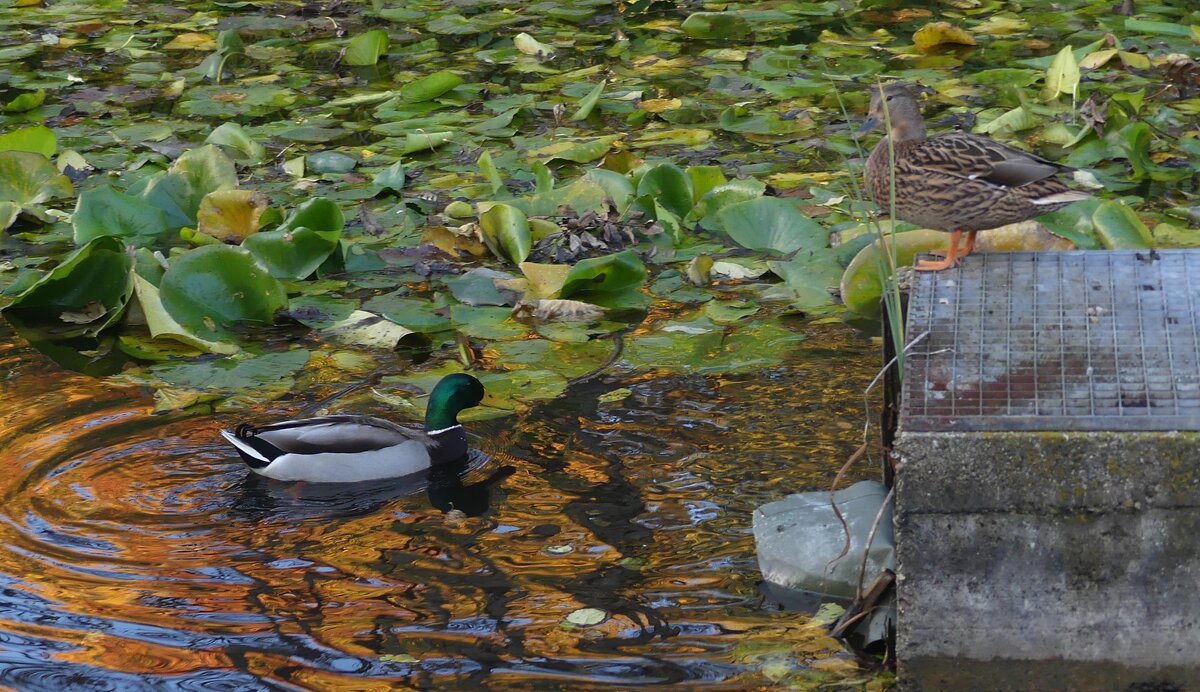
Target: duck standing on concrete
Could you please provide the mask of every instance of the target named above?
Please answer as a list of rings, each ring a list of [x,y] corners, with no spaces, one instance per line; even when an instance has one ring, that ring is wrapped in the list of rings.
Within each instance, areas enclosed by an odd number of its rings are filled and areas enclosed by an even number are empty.
[[[222,430],[221,435],[236,448],[240,456],[255,473],[277,480],[319,482],[352,482],[401,477],[422,471],[433,465],[457,461],[468,452],[467,437],[456,416],[464,409],[479,405],[485,391],[479,380],[470,375],[458,373],[443,377],[431,392],[427,407],[424,431],[413,430],[382,419],[359,415],[335,415],[281,422],[260,426],[242,423],[232,431]]]
[[[984,137],[964,132],[952,132],[928,137],[915,96],[905,83],[892,83],[873,89],[868,115],[856,136],[861,136],[882,123],[890,124],[890,133],[877,144],[866,163],[865,182],[867,193],[884,213],[891,209],[891,189],[895,189],[895,216],[900,220],[952,233],[949,248],[941,262],[919,261],[913,268],[919,271],[935,271],[956,266],[959,260],[974,249],[976,233],[1033,218],[1090,197],[1088,193],[1070,188],[1054,176],[1071,169]],[[968,233],[965,247],[959,248],[962,232]],[[890,174],[894,161],[894,177]]]

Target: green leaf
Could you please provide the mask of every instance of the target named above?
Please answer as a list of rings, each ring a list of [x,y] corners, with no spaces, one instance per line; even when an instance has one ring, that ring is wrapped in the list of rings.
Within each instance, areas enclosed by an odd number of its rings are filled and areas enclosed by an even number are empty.
[[[652,331],[627,338],[623,359],[635,368],[665,372],[711,374],[715,373],[754,372],[780,363],[797,344],[805,339],[805,335],[771,324],[756,321],[744,326],[738,327],[716,324],[706,317],[701,315],[686,319],[657,322]]]
[[[45,89],[38,89],[37,91],[20,94],[11,101],[4,105],[3,111],[7,113],[18,113],[30,111],[42,105],[45,99]]]
[[[4,310],[5,316],[18,328],[37,337],[53,341],[83,336],[93,337],[118,320],[124,313],[133,290],[132,273],[133,259],[126,253],[123,241],[109,236],[102,236],[95,239],[70,254],[57,266],[15,297]]]
[[[949,234],[935,230],[921,229],[885,236],[862,249],[846,268],[840,283],[840,291],[846,307],[858,314],[874,318],[880,314],[880,298],[882,294],[883,278],[886,274],[890,256],[894,253],[898,267],[911,265],[918,254],[938,250],[943,250],[948,246]],[[892,251],[893,241],[896,247]]]
[[[389,39],[387,31],[377,29],[368,31],[353,38],[348,44],[343,60],[345,64],[353,66],[362,66],[375,65],[383,54],[387,52],[389,44]]]
[[[11,151],[16,151],[36,153],[48,158],[53,156],[57,147],[55,134],[52,130],[42,125],[35,126],[16,130],[0,135],[0,152]]]
[[[240,354],[219,359],[189,363],[153,365],[150,369],[153,375],[174,386],[208,390],[226,390],[240,393],[248,389],[261,389],[276,385],[292,377],[308,363],[311,354],[305,349],[296,349],[288,351],[258,355]]]
[[[740,245],[753,250],[768,250],[787,255],[803,248],[810,250],[826,247],[828,241],[829,231],[804,215],[795,203],[774,197],[762,197],[728,206],[718,211],[718,218],[724,231]]]
[[[695,12],[687,17],[683,22],[680,28],[688,37],[700,39],[725,39],[742,37],[748,34],[751,30],[747,21],[741,15],[729,12]]]
[[[406,173],[405,168],[400,161],[397,161],[390,166],[381,170],[374,175],[372,183],[372,187],[377,193],[388,190],[398,193],[403,190],[406,180]]]
[[[402,154],[408,154],[426,151],[432,151],[445,144],[455,140],[458,135],[457,131],[447,130],[448,131],[411,132],[405,135],[405,142],[400,152]]]
[[[158,287],[135,273],[133,277],[135,293],[145,319],[147,327],[152,337],[170,339],[199,349],[206,352],[227,354],[237,352],[240,348],[233,344],[202,339],[172,318],[163,305]]]
[[[1106,249],[1147,249],[1153,247],[1153,239],[1149,230],[1132,209],[1121,200],[1110,200],[1100,203],[1093,215],[1093,221],[1097,235]]]
[[[204,143],[227,146],[242,154],[246,161],[253,164],[261,163],[265,156],[265,148],[260,144],[252,139],[242,126],[234,122],[225,122],[212,131],[206,139]]]
[[[129,193],[141,197],[164,211],[172,229],[195,225],[197,212],[204,197],[212,191],[237,188],[236,164],[215,145],[210,144],[184,152],[169,169],[144,178],[130,188]]]
[[[608,135],[597,138],[591,139],[566,139],[529,152],[529,157],[546,162],[557,159],[581,163],[586,163],[600,158],[608,152],[616,141],[620,139],[622,135]]]
[[[532,241],[529,225],[525,214],[515,207],[507,204],[495,204],[480,216],[480,224],[485,242],[494,255],[516,264],[523,262],[528,256],[532,246]]]
[[[579,180],[593,182],[604,190],[606,197],[617,211],[623,212],[628,208],[629,204],[635,193],[635,188],[627,176],[608,170],[600,168],[591,168]]]
[[[649,195],[659,204],[672,213],[681,218],[686,216],[693,208],[693,188],[691,178],[679,167],[673,164],[667,163],[658,165],[646,172],[638,182],[637,196]]]
[[[1020,106],[1006,112],[987,122],[978,124],[974,131],[978,133],[995,134],[1003,132],[1014,132],[1029,129],[1037,126],[1041,122],[1040,118],[1029,109],[1024,106]]]
[[[273,277],[280,278],[303,279],[312,274],[337,247],[344,225],[344,215],[336,203],[326,198],[313,198],[298,207],[278,230],[256,233],[247,237],[242,244],[267,268]]]
[[[2,151],[0,155],[0,200],[13,202],[21,208],[43,203],[57,197],[69,197],[75,192],[69,179],[61,174],[47,158],[40,154],[21,151]]]
[[[707,220],[704,224],[705,228],[718,229],[720,225],[717,212],[727,206],[762,197],[766,188],[764,182],[751,178],[746,179],[736,179],[717,186],[702,195],[699,202],[694,208],[690,215],[693,220]]]
[[[207,340],[233,340],[227,328],[240,322],[271,323],[275,312],[287,305],[286,294],[282,285],[254,260],[253,256],[246,249],[225,245],[209,245],[194,249],[174,260],[162,278],[160,293],[163,304],[173,318],[192,332]]]
[[[439,71],[405,85],[400,90],[402,99],[407,102],[414,103],[432,100],[455,88],[463,83],[463,79],[454,73],[443,71]]]
[[[103,186],[80,193],[72,219],[75,244],[82,245],[101,236],[107,235],[133,239],[140,245],[165,235],[171,231],[163,211],[139,197],[120,192],[108,186]]]
[[[1143,33],[1191,38],[1193,37],[1194,27],[1184,23],[1154,21],[1126,18],[1124,22],[1125,31],[1136,33]]]
[[[1054,100],[1060,94],[1070,95],[1072,99],[1076,97],[1080,80],[1080,68],[1069,44],[1063,48],[1055,57],[1046,73],[1045,80],[1045,85],[1041,95],[1044,101]]]
[[[493,195],[503,189],[503,182],[495,165],[489,151],[485,150],[480,155],[477,162],[481,173],[487,181],[491,189]]]
[[[635,252],[627,250],[616,254],[582,260],[570,268],[558,296],[564,298],[601,293],[611,294],[639,290],[647,278],[647,271]]]
[[[691,181],[693,190],[693,197],[697,202],[706,194],[713,189],[728,182],[720,166],[707,165],[705,166],[690,166],[687,170],[688,177]]]
[[[591,113],[600,98],[607,83],[607,80],[601,80],[580,102],[578,109],[571,118],[572,121],[578,121],[585,120]]]

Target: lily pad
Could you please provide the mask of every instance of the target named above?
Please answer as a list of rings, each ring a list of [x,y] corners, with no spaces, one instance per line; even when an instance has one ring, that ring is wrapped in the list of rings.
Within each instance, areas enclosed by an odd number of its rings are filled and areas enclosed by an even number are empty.
[[[143,244],[166,234],[171,230],[162,210],[140,198],[120,192],[108,186],[103,186],[80,193],[72,219],[75,244],[81,245],[101,236],[110,235],[134,240],[135,244]]]
[[[69,255],[58,265],[16,296],[3,312],[14,325],[25,333],[52,341],[81,337],[95,337],[122,317],[133,292],[132,272],[133,260],[126,252],[123,241],[111,236],[101,236],[92,240]]]
[[[348,45],[343,59],[346,65],[361,66],[375,65],[381,56],[387,52],[389,44],[389,39],[387,31],[377,29],[365,32],[353,38]]]
[[[229,189],[212,192],[203,198],[197,214],[197,230],[202,233],[217,240],[238,243],[258,230],[262,216],[269,206],[269,198],[261,192]]]
[[[402,98],[408,102],[421,102],[431,100],[440,96],[462,84],[464,79],[453,73],[444,71],[440,71],[404,85],[400,90]]]
[[[298,207],[278,230],[256,233],[244,239],[243,244],[276,278],[302,279],[312,274],[338,246],[344,224],[343,213],[336,203],[324,198],[313,198]]]
[[[393,349],[419,335],[415,332],[376,314],[361,310],[355,310],[348,317],[323,330],[324,335],[339,343],[370,348]]]
[[[1147,249],[1153,247],[1153,239],[1148,228],[1129,207],[1119,200],[1110,200],[1099,204],[1093,216],[1093,221],[1097,235],[1106,249]]]
[[[141,180],[129,189],[129,193],[141,197],[164,211],[171,229],[195,225],[197,212],[204,197],[211,192],[237,188],[237,176],[234,163],[215,145],[210,144],[184,152],[167,171],[162,171]]]
[[[803,249],[813,249],[825,247],[828,242],[829,231],[803,214],[795,203],[778,198],[762,197],[724,207],[717,213],[722,229],[739,244],[749,249],[787,254]]]
[[[135,273],[133,277],[135,293],[151,336],[156,339],[165,338],[196,348],[203,352],[227,354],[234,353],[240,350],[238,346],[230,343],[203,339],[176,321],[163,306],[158,288],[153,284]]]
[[[640,290],[648,275],[645,267],[634,251],[627,250],[620,253],[580,261],[570,269],[559,292],[559,297],[564,298],[600,293],[617,293]]]
[[[244,249],[225,245],[210,245],[191,250],[173,261],[163,277],[160,287],[161,300],[172,318],[205,340],[232,340],[228,327],[244,322],[271,323],[275,312],[287,305],[286,294],[281,284]]]
[[[684,170],[673,164],[662,164],[647,171],[638,182],[637,197],[649,195],[659,204],[680,218],[684,217],[693,209],[693,191],[692,180]]]
[[[532,247],[532,239],[527,218],[521,210],[508,204],[495,204],[480,216],[480,224],[485,242],[495,256],[508,260],[514,264],[519,264],[527,258]]]
[[[19,208],[25,208],[45,202],[57,197],[70,197],[74,191],[70,180],[59,172],[45,156],[35,153],[16,151],[0,151],[0,201],[10,201]]]
[[[842,298],[847,308],[860,315],[875,317],[880,314],[880,301],[884,279],[889,269],[889,256],[892,252],[893,241],[897,266],[910,266],[918,254],[947,249],[950,235],[944,232],[922,229],[886,236],[862,249],[846,268],[840,283]]]
[[[49,158],[53,156],[57,147],[56,136],[52,130],[42,125],[19,129],[0,135],[0,152],[16,151],[40,154],[44,157]]]

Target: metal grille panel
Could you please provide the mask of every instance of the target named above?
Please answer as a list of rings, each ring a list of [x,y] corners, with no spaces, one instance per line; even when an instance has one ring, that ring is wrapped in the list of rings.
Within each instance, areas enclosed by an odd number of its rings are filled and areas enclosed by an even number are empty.
[[[956,270],[915,273],[909,301],[906,334],[909,341],[902,392],[901,429],[909,431],[1013,431],[1200,430],[1200,250],[1084,251],[1045,253],[992,253],[969,256]]]

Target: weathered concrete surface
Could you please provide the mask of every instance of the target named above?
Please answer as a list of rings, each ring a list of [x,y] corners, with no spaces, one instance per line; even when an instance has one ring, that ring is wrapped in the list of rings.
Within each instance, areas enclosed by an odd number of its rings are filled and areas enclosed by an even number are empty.
[[[1200,687],[1200,433],[1021,433],[901,433],[896,445],[900,457],[895,516],[899,581],[898,652],[902,685],[909,689],[1119,689],[1134,683],[1167,683],[1190,688]]]

